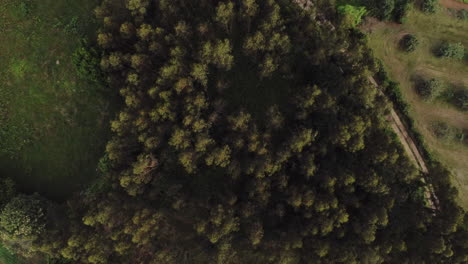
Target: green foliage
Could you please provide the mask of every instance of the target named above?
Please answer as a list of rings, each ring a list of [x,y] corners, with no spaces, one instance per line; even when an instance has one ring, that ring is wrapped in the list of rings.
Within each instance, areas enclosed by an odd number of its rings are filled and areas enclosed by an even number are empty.
[[[94,38],[94,0],[85,0],[81,1],[65,0],[56,1],[50,0],[39,1],[33,0],[8,0],[0,2],[0,26],[2,34],[0,46],[3,51],[0,60],[0,164],[2,176],[11,177],[18,185],[20,190],[37,191],[50,198],[63,200],[74,193],[81,185],[89,183],[96,175],[96,164],[103,151],[109,130],[108,123],[112,110],[112,104],[118,91],[102,93],[95,92],[100,88],[96,84],[80,79],[71,60],[73,51],[80,45],[80,39],[85,36]],[[62,27],[54,28],[56,19],[66,23],[77,24],[80,32],[79,36],[65,32]],[[27,3],[27,16],[20,14],[20,6],[22,2]]]
[[[217,2],[202,0],[195,5],[183,0],[139,0],[123,1],[103,0],[96,13],[103,22],[98,39],[103,55],[101,63],[111,86],[120,92],[125,103],[111,125],[114,134],[99,165],[104,176],[92,186],[66,204],[68,218],[62,218],[59,213],[49,214],[54,231],[46,232],[35,202],[21,203],[0,214],[0,225],[25,235],[40,231],[37,248],[56,257],[64,257],[75,263],[103,264],[108,263],[266,263],[382,263],[441,263],[464,257],[463,243],[454,238],[467,234],[457,230],[462,213],[453,201],[449,182],[435,182],[444,210],[440,217],[428,211],[421,199],[413,199],[412,194],[418,191],[419,174],[404,155],[400,145],[389,132],[384,119],[387,104],[367,78],[378,68],[365,44],[365,36],[342,25],[333,25],[326,8],[319,5],[308,11],[292,8],[289,1],[275,0],[266,1],[244,0]],[[399,96],[398,85],[385,79],[384,90],[393,90],[392,96]],[[37,228],[18,228],[25,218],[32,219]],[[439,178],[449,179],[441,169]]]
[[[72,60],[76,68],[78,75],[82,78],[94,82],[99,83],[103,81],[102,73],[100,67],[101,58],[99,54],[95,48],[91,47],[85,39],[82,39],[80,43],[80,47],[76,49],[72,56]]]
[[[432,129],[435,136],[441,139],[451,141],[455,140],[462,143],[467,140],[466,139],[466,131],[464,131],[455,127],[453,127],[444,122],[437,122],[432,125]]]
[[[337,7],[337,11],[342,15],[344,16],[344,21],[350,21],[346,23],[349,23],[351,27],[354,27],[361,23],[362,19],[362,18],[367,12],[366,8],[362,6],[355,6],[347,4],[345,5],[341,5]]]
[[[110,159],[108,154],[106,153],[99,161],[98,166],[98,170],[103,174],[108,174],[110,171],[112,167]]]
[[[18,261],[17,257],[0,244],[0,262],[4,264],[17,264],[22,263]]]
[[[414,121],[409,116],[409,105],[403,97],[401,92],[401,88],[399,84],[393,81],[391,81],[381,61],[377,61],[378,69],[376,75],[380,85],[382,86],[386,94],[390,99],[399,113],[401,114],[400,116],[410,132],[412,137],[417,145],[418,149],[423,152],[422,153],[424,159],[430,162],[433,160],[432,155],[428,152],[426,147],[424,143],[423,137],[416,129],[414,125]]]
[[[18,0],[20,1],[16,1],[15,13],[17,13],[17,16],[25,18],[29,16],[31,14],[33,7],[33,1],[31,0]]]
[[[465,49],[463,44],[459,42],[457,43],[444,42],[439,48],[436,55],[447,58],[451,58],[459,60],[463,59],[465,55]]]
[[[0,208],[1,208],[13,198],[16,193],[16,190],[14,181],[10,178],[4,177],[0,177]]]
[[[461,109],[465,111],[468,111],[468,89],[466,88],[462,89],[461,89],[455,92],[455,97],[454,95],[455,100],[455,104]]]
[[[414,0],[378,0],[374,1],[364,0],[362,1],[339,1],[340,5],[350,4],[356,6],[364,5],[369,11],[369,14],[378,18],[382,20],[386,20],[395,21],[401,23],[405,23],[406,16],[413,4]]]
[[[432,78],[433,79],[423,80],[417,85],[417,90],[418,92],[424,99],[429,101],[434,99],[438,96],[440,95],[443,90],[443,83],[440,81],[436,79]]]
[[[419,44],[419,40],[418,39],[415,35],[409,34],[408,34],[404,36],[403,37],[400,42],[400,45],[403,50],[407,52],[411,52],[415,51]]]
[[[399,23],[405,23],[407,14],[411,9],[413,5],[413,1],[411,0],[397,0],[395,5],[394,12],[394,19]]]
[[[380,18],[383,20],[390,20],[394,17],[392,15],[395,8],[395,0],[377,0],[378,4],[380,7]]]
[[[24,195],[20,195],[10,200],[12,201],[5,205],[0,214],[0,227],[6,234],[12,238],[25,238],[27,239],[36,238],[45,232],[46,221],[47,221],[44,201],[36,195],[28,196]]]
[[[56,18],[55,22],[53,25],[54,28],[57,28],[62,30],[66,33],[72,35],[81,35],[83,31],[82,25],[79,20],[80,19],[76,16],[72,16],[69,20],[64,21],[64,19],[58,19]]]
[[[422,7],[421,7],[424,12],[429,13],[435,13],[437,11],[438,5],[438,0],[423,0],[422,3]]]
[[[459,11],[458,9],[457,16],[458,18],[462,20],[468,20],[468,10],[466,9],[460,9]]]
[[[321,4],[307,11],[291,7],[289,2],[277,0],[265,1],[244,0],[211,2],[203,0],[188,6],[186,1],[132,1],[121,4],[115,1],[105,0],[97,10],[98,17],[104,21],[97,40],[104,52],[101,63],[112,86],[119,90],[126,104],[111,124],[114,136],[105,149],[109,159],[102,162],[106,188],[95,188],[70,203],[70,230],[57,252],[77,263],[233,263],[307,263],[313,260],[319,263],[379,263],[384,260],[391,263],[440,263],[441,244],[447,247],[457,225],[457,215],[441,221],[448,226],[445,233],[433,227],[434,217],[421,199],[417,199],[419,176],[388,129],[382,117],[386,113],[385,101],[368,81],[368,75],[378,68],[365,44],[365,36],[340,24],[334,26]],[[384,76],[383,90],[402,101],[397,85]],[[384,16],[390,20],[396,2],[387,1]],[[461,250],[454,249],[452,256],[464,256]],[[420,241],[429,241],[421,248]]]

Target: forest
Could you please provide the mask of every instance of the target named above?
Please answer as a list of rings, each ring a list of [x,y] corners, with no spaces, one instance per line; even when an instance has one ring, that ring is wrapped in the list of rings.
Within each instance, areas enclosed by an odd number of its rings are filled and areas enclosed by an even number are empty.
[[[333,1],[249,0],[102,0],[95,11],[100,26],[94,43],[85,47],[73,57],[80,73],[120,94],[121,104],[109,126],[111,136],[98,166],[100,176],[65,202],[51,201],[40,195],[21,192],[9,175],[2,175],[0,189],[0,241],[6,249],[26,258],[48,258],[53,263],[127,264],[215,263],[220,264],[256,263],[260,264],[403,263],[468,263],[468,216],[457,202],[457,190],[451,183],[449,170],[436,161],[431,162],[427,177],[437,193],[438,207],[432,208],[425,197],[423,175],[406,156],[402,145],[385,120],[393,103],[368,78],[381,74],[380,64],[367,44],[367,38]]]

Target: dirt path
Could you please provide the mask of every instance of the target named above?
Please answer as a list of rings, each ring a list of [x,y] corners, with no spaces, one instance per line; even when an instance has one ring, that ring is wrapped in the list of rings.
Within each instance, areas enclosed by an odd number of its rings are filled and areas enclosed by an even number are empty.
[[[439,3],[443,6],[447,8],[449,8],[457,10],[465,9],[468,10],[468,4],[466,4],[462,2],[455,0],[439,0]]]
[[[414,141],[409,134],[407,129],[394,109],[395,108],[390,108],[390,114],[386,119],[391,123],[391,127],[398,137],[406,153],[410,159],[421,172],[425,175],[427,175],[429,171],[423,158]],[[435,211],[438,207],[439,203],[438,199],[431,184],[426,184],[426,189],[424,193],[425,199],[429,203],[429,207]],[[378,88],[378,84],[372,76],[369,76],[369,80],[372,84]],[[379,88],[378,91],[385,96],[383,92]],[[423,182],[426,183],[425,179],[423,178]]]
[[[413,162],[416,166],[418,168],[424,173],[428,173],[427,167],[421,154],[413,140],[407,131],[407,129],[394,109],[395,108],[391,108],[389,117],[386,119],[391,122],[391,126],[395,133],[396,133],[409,157]],[[372,76],[369,76],[369,80],[374,86],[378,87],[378,84]],[[379,88],[379,92],[384,95],[382,91]]]

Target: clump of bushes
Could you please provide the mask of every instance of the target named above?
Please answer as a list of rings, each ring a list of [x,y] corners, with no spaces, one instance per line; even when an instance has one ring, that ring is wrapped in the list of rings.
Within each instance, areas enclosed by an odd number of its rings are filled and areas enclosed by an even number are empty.
[[[345,22],[347,24],[351,27],[354,27],[359,24],[362,20],[362,18],[367,12],[366,8],[361,6],[355,6],[347,4],[346,5],[342,5],[337,7],[337,11],[342,15]]]
[[[393,11],[395,21],[399,23],[405,23],[407,17],[406,15],[409,11],[411,8],[413,4],[413,0],[397,0],[395,4],[395,7]]]
[[[17,11],[18,15],[24,18],[29,16],[31,14],[32,10],[32,1],[30,0],[21,0],[23,1],[18,1],[17,4],[16,13]]]
[[[76,49],[72,56],[72,60],[76,68],[78,74],[80,78],[91,81],[96,82],[101,82],[103,79],[103,75],[100,68],[100,55],[96,49],[90,46],[86,40],[82,40],[80,47]]]
[[[468,88],[466,88],[458,91],[454,94],[455,98],[455,103],[460,109],[464,111],[468,111]]]
[[[444,122],[438,121],[439,122],[435,122],[432,126],[432,129],[435,136],[440,139],[447,140],[451,140],[449,141],[455,140],[461,142],[465,142],[465,138],[466,132],[461,129],[454,127],[451,126]]]
[[[407,52],[413,52],[417,48],[419,44],[419,40],[418,39],[415,35],[409,34],[407,34],[401,39],[400,44],[401,49]]]
[[[36,238],[44,232],[47,220],[46,215],[44,201],[41,197],[36,194],[30,196],[24,195],[20,195],[12,199],[2,210],[0,214],[0,226],[7,235],[12,238],[20,238],[25,239]]]
[[[468,10],[462,9],[458,11],[457,16],[459,19],[464,20],[468,20]]]
[[[435,13],[437,9],[438,1],[439,0],[423,0],[422,5],[422,11],[426,13]]]
[[[463,59],[465,53],[463,44],[459,42],[458,43],[454,43],[444,42],[439,48],[437,53],[439,53],[437,55],[441,57],[452,58],[460,60]]]
[[[429,101],[437,97],[442,92],[443,88],[443,84],[439,80],[432,78],[432,79],[421,81],[417,87],[418,92],[425,100]]]

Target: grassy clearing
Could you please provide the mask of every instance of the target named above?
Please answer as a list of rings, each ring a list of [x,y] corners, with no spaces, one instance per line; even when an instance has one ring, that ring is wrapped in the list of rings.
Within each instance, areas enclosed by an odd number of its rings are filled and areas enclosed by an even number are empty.
[[[0,263],[5,264],[20,264],[23,262],[21,262],[13,255],[6,249],[1,245],[0,246]]]
[[[452,140],[440,139],[434,131],[434,124],[442,122],[457,131],[466,131],[468,127],[468,113],[447,102],[441,98],[431,101],[424,101],[418,94],[415,88],[416,81],[421,78],[436,78],[444,82],[446,89],[455,89],[454,87],[468,86],[468,62],[465,55],[465,60],[458,61],[450,59],[439,58],[434,56],[434,52],[443,41],[461,42],[468,48],[468,22],[457,19],[449,15],[446,10],[441,10],[433,15],[426,15],[414,9],[409,15],[407,23],[400,25],[389,23],[379,23],[372,27],[372,31],[369,42],[377,57],[383,60],[392,78],[401,83],[402,92],[411,107],[410,114],[415,121],[416,128],[422,133],[427,144],[436,157],[453,170],[456,184],[459,186],[461,203],[468,209],[468,161],[468,146],[458,140]],[[416,35],[420,41],[419,47],[413,53],[407,53],[399,49],[399,42],[402,37],[409,33]],[[445,90],[445,93],[453,91]]]
[[[103,151],[107,135],[110,106],[108,97],[98,85],[79,79],[71,58],[74,51],[79,45],[82,35],[94,38],[95,28],[92,9],[97,5],[97,0],[0,0],[0,47],[1,51],[0,56],[0,173],[14,178],[22,190],[28,192],[37,191],[51,198],[62,199],[69,195],[80,186],[87,183],[96,176],[96,164]]]

